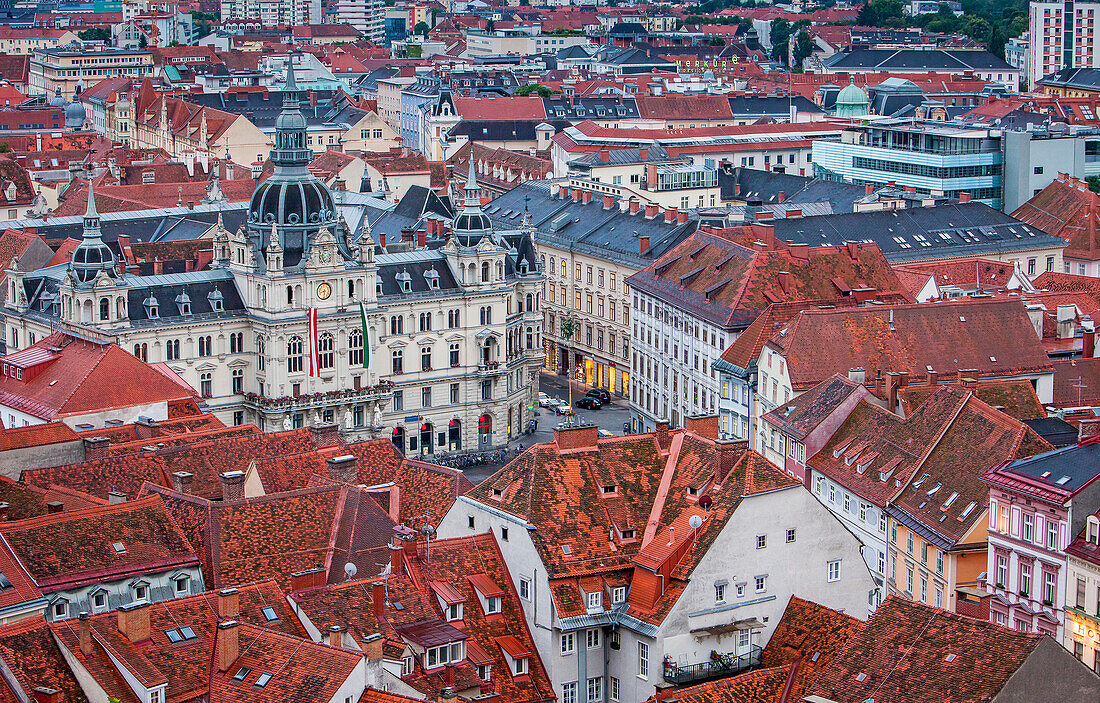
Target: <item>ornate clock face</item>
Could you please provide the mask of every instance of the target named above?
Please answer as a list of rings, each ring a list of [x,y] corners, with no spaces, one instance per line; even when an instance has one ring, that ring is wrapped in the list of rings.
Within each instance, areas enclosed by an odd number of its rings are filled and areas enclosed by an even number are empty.
[[[317,294],[319,298],[323,300],[327,300],[330,296],[332,291],[330,284],[326,283],[321,283],[317,289]]]

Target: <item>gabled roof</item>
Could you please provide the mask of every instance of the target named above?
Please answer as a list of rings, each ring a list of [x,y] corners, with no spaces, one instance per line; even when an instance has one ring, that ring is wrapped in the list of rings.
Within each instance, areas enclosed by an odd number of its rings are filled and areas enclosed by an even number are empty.
[[[492,532],[474,536],[432,540],[429,559],[422,540],[414,550],[404,552],[402,569],[389,577],[385,585],[388,595],[381,619],[376,615],[373,594],[375,581],[353,581],[295,592],[291,598],[299,609],[317,627],[323,630],[330,625],[344,626],[357,641],[376,633],[399,645],[438,633],[441,642],[465,639],[469,660],[491,665],[491,682],[481,682],[475,669],[465,661],[455,667],[455,691],[475,686],[517,703],[553,700],[553,687],[537,653],[521,604]],[[466,576],[475,571],[501,587],[501,615],[486,616],[481,610],[475,587]],[[441,667],[425,672],[423,659],[419,659],[412,675],[402,677],[405,683],[427,696],[434,696],[446,683]],[[436,597],[439,586],[455,593],[464,603],[462,620],[448,625]],[[511,676],[503,651],[528,653],[530,676]]]
[[[44,686],[61,692],[64,703],[85,703],[87,699],[54,640],[43,616],[40,614],[0,626],[0,660],[11,673],[11,678],[5,676],[0,684],[4,700],[35,700],[33,692],[35,688]]]
[[[1079,275],[1057,272],[1044,272],[1031,281],[1038,290],[1057,292],[1069,292],[1084,291],[1090,294],[1095,299],[1100,300],[1100,278],[1091,276]]]
[[[718,447],[715,441],[690,431],[675,431],[660,446],[655,433],[596,439],[594,428],[582,426],[571,430],[559,430],[557,442],[535,445],[469,493],[468,497],[494,510],[504,511],[532,525],[531,538],[549,576],[559,617],[584,614],[585,578],[596,581],[587,590],[601,589],[604,576],[636,566],[653,571],[659,566],[677,579],[649,607],[631,597],[630,615],[659,624],[682,590],[683,583],[746,495],[798,485],[756,453],[732,447],[729,474],[718,481]],[[688,487],[707,487],[712,500],[705,526],[695,533],[687,526],[690,516],[703,511],[688,497]],[[558,449],[572,444],[578,436],[583,445],[570,449]],[[685,544],[695,539],[694,547],[685,552]],[[666,483],[661,483],[667,469],[672,472]],[[631,537],[621,536],[628,530],[635,531]]]
[[[542,98],[535,96],[511,96],[489,97],[484,98],[455,96],[454,101],[456,110],[463,120],[539,120],[546,119],[546,112]]]
[[[1020,669],[1043,639],[1044,635],[1024,633],[909,601],[897,596],[890,596],[838,653],[833,663],[809,688],[808,693],[837,701],[864,701],[872,698],[881,703],[968,703],[993,700],[1013,675]]]
[[[770,304],[756,319],[751,325],[739,334],[732,344],[723,351],[716,366],[720,363],[744,371],[756,364],[764,345],[781,327],[785,325],[802,310],[811,309],[823,306],[834,306],[843,307],[856,304],[854,300],[842,300],[832,301],[801,301],[777,303]]]
[[[774,409],[763,416],[768,423],[797,439],[803,439],[853,394],[860,391],[861,385],[840,374],[834,374],[833,376],[787,403]]]
[[[681,96],[639,96],[635,97],[640,117],[646,119],[685,120],[696,119],[700,120],[733,119],[733,114],[727,96],[716,96],[696,95],[689,99]]]
[[[1046,417],[1046,411],[1037,396],[1035,389],[1029,381],[1021,379],[990,379],[972,383],[966,382],[965,386],[971,390],[976,398],[1011,417],[1020,420]],[[939,386],[935,384],[912,384],[898,390],[898,398],[906,415],[925,402],[927,398],[937,390]],[[1056,385],[1058,364],[1065,362],[1054,362]]]
[[[167,684],[166,701],[184,701],[211,694],[211,700],[225,701],[238,700],[242,690],[247,690],[249,700],[319,700],[301,694],[327,690],[334,694],[333,676],[343,682],[360,657],[352,653],[311,642],[277,586],[271,580],[238,588],[239,611],[231,617],[221,617],[217,593],[211,592],[153,603],[148,607],[150,622],[150,638],[134,643],[118,630],[118,617],[114,612],[92,616],[90,621],[94,651],[91,657],[82,653],[79,642],[79,624],[75,618],[52,624],[52,631],[74,660],[86,668],[100,686],[125,699],[131,690],[122,677],[134,678],[146,685]],[[217,623],[230,619],[238,621],[239,655],[225,673],[214,668]],[[189,627],[195,636],[174,644],[167,638],[170,630],[179,635],[183,627]],[[253,670],[243,683],[230,684],[231,676],[246,664]],[[276,674],[263,690],[252,685],[263,672]],[[262,610],[270,607],[277,619],[269,620]]]
[[[48,592],[73,588],[91,583],[197,564],[199,558],[180,530],[173,522],[159,495],[144,499],[68,512],[46,515],[24,520],[0,523],[0,533],[40,588]]]
[[[766,346],[785,356],[794,389],[808,389],[835,373],[844,373],[853,368],[864,368],[870,378],[878,371],[908,371],[911,381],[927,377],[929,368],[943,375],[963,371],[975,378],[1051,372],[1052,367],[1020,299],[995,299],[991,300],[959,300],[926,304],[802,311],[772,336]]]
[[[1100,196],[1092,192],[1084,181],[1061,175],[1013,212],[1011,216],[1047,233],[1067,240],[1069,244],[1063,251],[1063,255],[1074,259],[1093,260],[1100,258],[1100,235],[1097,231],[1097,204],[1100,200]]]
[[[655,296],[687,313],[726,328],[745,329],[770,304],[795,300],[818,300],[845,297],[858,290],[869,291],[869,296],[900,291],[901,286],[882,253],[875,244],[853,244],[848,247],[807,247],[803,253],[782,245],[762,250],[754,250],[717,235],[699,231],[626,281],[633,289]]]
[[[988,501],[988,489],[979,478],[986,467],[1046,450],[1051,447],[1023,424],[979,401],[970,390],[943,384],[905,420],[863,399],[818,453],[808,459],[806,464],[867,501],[896,512],[895,517],[946,549],[962,538],[981,516]]]
[[[25,349],[0,357],[0,365],[17,364],[22,366],[33,358],[41,358],[45,366],[33,375],[25,373],[21,379],[0,373],[0,404],[16,409],[45,420],[96,412],[108,413],[116,409],[122,414],[124,408],[170,401],[191,396],[177,385],[116,345],[86,341],[58,332]]]

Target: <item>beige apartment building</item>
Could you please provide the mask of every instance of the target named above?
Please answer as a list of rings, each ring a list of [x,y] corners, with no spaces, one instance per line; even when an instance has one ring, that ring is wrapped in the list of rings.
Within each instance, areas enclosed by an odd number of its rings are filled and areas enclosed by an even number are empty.
[[[33,95],[53,95],[59,87],[64,97],[71,98],[78,85],[85,89],[108,77],[115,76],[131,76],[139,79],[153,74],[153,63],[151,54],[147,50],[110,48],[92,50],[81,48],[77,43],[54,48],[34,50],[29,63],[28,92]]]
[[[466,56],[470,58],[488,56],[513,55],[526,56],[557,51],[573,46],[584,45],[590,42],[586,36],[555,36],[543,35],[538,27],[500,30],[489,33],[482,31],[468,31],[467,36],[467,45]]]
[[[78,36],[70,30],[64,29],[27,28],[5,27],[0,29],[0,53],[9,54],[29,54],[38,49],[54,48],[78,41]]]
[[[378,92],[377,99],[378,111],[382,119],[392,128],[399,131],[401,127],[402,114],[401,99],[401,93],[403,89],[415,82],[415,78],[399,77],[378,80]]]

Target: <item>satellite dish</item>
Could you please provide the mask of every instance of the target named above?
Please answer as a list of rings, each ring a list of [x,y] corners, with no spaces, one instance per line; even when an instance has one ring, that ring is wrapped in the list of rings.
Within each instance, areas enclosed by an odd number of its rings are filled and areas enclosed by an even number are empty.
[[[429,538],[436,534],[435,528],[430,525],[426,523],[420,530],[420,532]]]
[[[357,568],[355,564],[350,562],[345,564],[344,569],[345,575],[348,580],[352,579],[356,576],[357,572]]]
[[[689,519],[689,526],[694,529],[697,529],[702,526],[703,520],[701,516],[697,515],[692,515]]]
[[[701,508],[707,511],[712,504],[712,498],[708,495],[704,495],[699,499],[698,503]]]

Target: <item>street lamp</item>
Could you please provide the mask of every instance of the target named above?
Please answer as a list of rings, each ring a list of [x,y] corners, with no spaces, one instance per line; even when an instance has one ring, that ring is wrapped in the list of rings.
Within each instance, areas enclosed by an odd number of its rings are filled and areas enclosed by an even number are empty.
[[[563,317],[561,321],[561,334],[564,339],[571,340],[579,327],[579,323],[572,313],[568,312]],[[572,388],[570,374],[567,372],[566,377],[569,401],[569,406],[570,412],[573,412],[572,395]],[[567,415],[567,421],[572,425],[572,415]],[[567,345],[566,354],[570,353]]]

